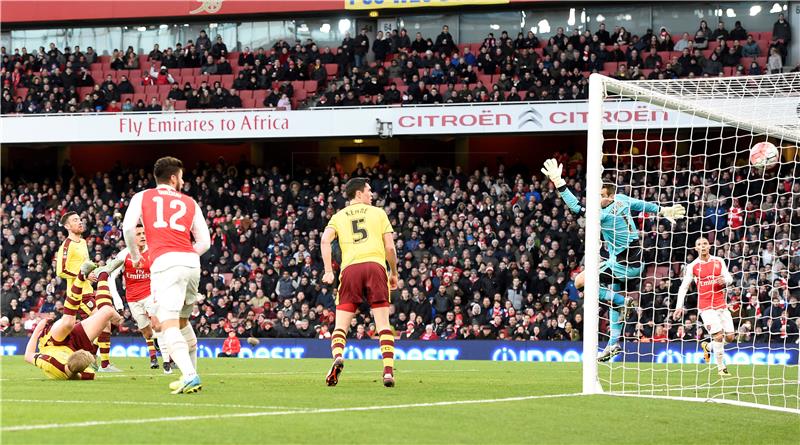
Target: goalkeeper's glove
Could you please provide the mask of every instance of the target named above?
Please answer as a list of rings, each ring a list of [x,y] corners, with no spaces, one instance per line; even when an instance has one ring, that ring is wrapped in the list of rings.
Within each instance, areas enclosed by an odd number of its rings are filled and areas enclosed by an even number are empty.
[[[556,188],[559,188],[565,185],[565,181],[561,178],[563,166],[554,159],[549,159],[544,163],[544,167],[540,170],[552,181]]]
[[[686,214],[686,210],[681,204],[677,204],[670,207],[664,207],[660,208],[659,212],[659,216],[663,217],[669,221],[673,224],[675,223],[677,219],[682,219]]]

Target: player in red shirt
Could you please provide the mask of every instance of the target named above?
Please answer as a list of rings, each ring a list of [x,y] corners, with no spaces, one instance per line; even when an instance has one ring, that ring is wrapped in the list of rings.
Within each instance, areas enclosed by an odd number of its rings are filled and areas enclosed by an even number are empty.
[[[695,249],[700,256],[685,267],[683,280],[679,289],[675,311],[673,315],[673,320],[679,320],[685,312],[684,305],[685,297],[692,283],[696,283],[698,294],[698,307],[704,327],[712,337],[711,349],[708,342],[701,343],[706,362],[710,362],[710,356],[712,350],[716,358],[719,375],[724,376],[730,375],[724,362],[724,341],[733,342],[735,333],[732,317],[727,305],[726,287],[733,283],[733,278],[729,272],[726,263],[722,258],[710,255],[710,244],[707,238],[701,237],[695,242]]]
[[[156,317],[161,327],[160,346],[166,349],[182,373],[181,380],[170,385],[173,394],[198,392],[202,387],[197,371],[197,338],[188,319],[197,299],[200,276],[200,256],[210,248],[209,230],[199,205],[192,198],[181,193],[183,185],[183,163],[174,157],[165,157],[156,161],[153,172],[158,187],[139,192],[131,198],[123,223],[123,231],[133,267],[141,268],[143,258],[136,246],[136,227],[141,220],[148,245],[151,287]]]
[[[136,228],[136,244],[134,248],[138,249],[141,256],[139,267],[134,267],[128,248],[123,249],[115,258],[123,266],[114,270],[110,275],[109,286],[115,302],[122,306],[122,300],[116,287],[116,279],[122,272],[125,291],[125,297],[132,315],[139,329],[146,341],[150,357],[151,369],[159,368],[154,339],[159,337],[159,327],[156,320],[151,324],[151,316],[155,318],[155,307],[151,293],[150,268],[150,256],[146,241],[143,225],[139,224]],[[171,371],[169,355],[166,350],[161,352],[164,362],[164,372],[169,375]]]

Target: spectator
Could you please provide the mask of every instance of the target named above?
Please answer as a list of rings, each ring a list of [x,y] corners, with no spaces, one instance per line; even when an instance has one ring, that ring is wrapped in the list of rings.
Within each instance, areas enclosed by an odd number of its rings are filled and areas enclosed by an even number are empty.
[[[241,344],[239,340],[236,335],[236,331],[230,330],[226,339],[224,340],[222,350],[218,355],[218,357],[231,358],[237,358],[241,350]]]
[[[148,57],[148,61],[156,61],[160,62],[162,59],[162,55],[163,55],[159,48],[159,44],[154,44],[153,48],[154,49],[149,52]]]
[[[747,39],[748,35],[747,31],[742,27],[741,21],[736,20],[735,24],[734,29],[730,31],[728,38],[734,40],[743,40]]]
[[[781,73],[783,68],[782,58],[777,47],[772,47],[770,53],[767,63],[767,73],[772,74]]]
[[[673,50],[676,51],[682,52],[685,48],[688,48],[690,40],[689,39],[689,34],[686,32],[684,32],[680,40],[674,44],[674,46]]]
[[[205,30],[201,30],[197,39],[194,46],[196,46],[197,50],[200,54],[207,50],[211,50],[211,42],[206,33]]]
[[[748,35],[745,43],[742,47],[742,57],[750,57],[752,58],[760,56],[760,49],[757,42],[754,40],[752,34]]]
[[[158,98],[154,96],[155,97],[152,97],[150,102],[148,106],[146,107],[146,111],[154,112],[157,111],[162,111],[162,106],[158,103]]]
[[[227,58],[228,54],[228,50],[226,45],[223,41],[222,37],[218,35],[214,43],[211,48],[211,55],[214,59]]]
[[[442,28],[442,32],[438,35],[432,49],[441,53],[447,54],[451,53],[456,50],[457,46],[452,36],[449,32],[449,27],[445,24]]]
[[[709,39],[715,41],[721,38],[721,39],[728,40],[729,33],[725,27],[723,21],[719,21],[716,29],[713,31],[709,37]]]
[[[364,63],[367,53],[370,47],[369,44],[369,39],[367,36],[367,28],[362,28],[359,35],[355,38],[353,44],[354,46],[352,50],[354,58],[354,67],[361,67]]]
[[[382,31],[378,31],[376,38],[372,46],[372,50],[375,56],[375,61],[381,63],[385,61],[386,57],[390,50],[390,43],[388,39],[385,39]]]

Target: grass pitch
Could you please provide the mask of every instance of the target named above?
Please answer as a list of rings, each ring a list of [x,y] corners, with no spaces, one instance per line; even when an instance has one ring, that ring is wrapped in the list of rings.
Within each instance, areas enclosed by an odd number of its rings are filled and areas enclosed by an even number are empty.
[[[339,386],[330,389],[323,384],[329,360],[201,359],[199,367],[205,388],[198,394],[170,396],[167,386],[176,376],[164,376],[161,370],[149,370],[146,359],[114,359],[115,364],[126,371],[122,374],[102,374],[93,382],[45,380],[42,373],[18,357],[1,357],[2,382],[0,436],[1,443],[171,443],[213,444],[228,443],[505,443],[748,443],[799,443],[800,415],[718,404],[605,396],[580,396],[581,370],[579,363],[445,362],[397,361],[397,387],[384,389],[380,381],[381,365],[376,361],[348,361]],[[745,374],[753,368],[740,366],[736,371]]]

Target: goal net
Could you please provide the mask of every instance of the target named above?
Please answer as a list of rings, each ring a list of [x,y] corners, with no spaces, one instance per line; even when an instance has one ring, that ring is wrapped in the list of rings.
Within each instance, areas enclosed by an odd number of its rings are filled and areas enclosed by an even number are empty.
[[[800,322],[800,160],[797,147],[800,143],[800,73],[759,76],[623,82],[596,74],[590,77],[586,204],[584,392],[739,404],[800,413],[800,373],[798,337]],[[724,311],[715,311],[722,321],[700,316],[698,287],[704,284],[690,277],[682,314],[674,314],[686,268],[714,276],[721,271],[688,267],[698,256],[695,243],[701,236],[710,242],[710,255],[721,258],[733,281],[711,289],[724,293],[733,328],[726,326]],[[605,239],[621,230],[608,232],[605,226],[626,213],[626,207],[633,210],[626,226],[638,233],[622,251]],[[750,161],[751,146],[767,141],[779,148],[779,158],[768,168],[756,168]],[[710,332],[716,325],[733,331],[733,341],[723,343],[724,365],[719,365]],[[686,216],[673,222],[657,213],[678,203],[686,209]],[[613,203],[601,198],[608,190],[605,183],[617,186]],[[710,361],[706,361],[703,344],[709,342]],[[659,205],[643,207],[636,199]]]

